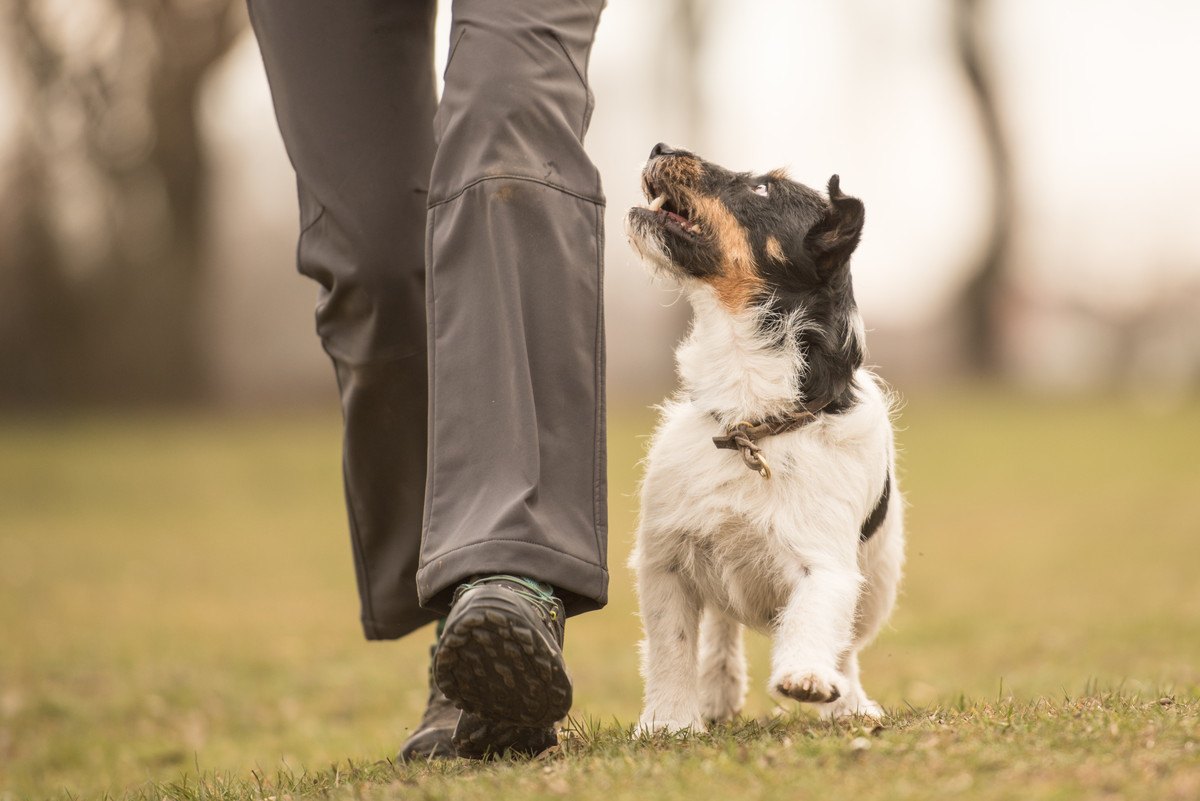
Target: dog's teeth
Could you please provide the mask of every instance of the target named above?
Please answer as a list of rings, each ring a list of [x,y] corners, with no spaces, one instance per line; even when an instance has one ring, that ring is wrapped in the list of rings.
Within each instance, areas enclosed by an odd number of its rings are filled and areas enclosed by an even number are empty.
[[[661,209],[665,203],[667,199],[665,194],[661,194],[649,203],[649,209],[652,211],[657,211]]]

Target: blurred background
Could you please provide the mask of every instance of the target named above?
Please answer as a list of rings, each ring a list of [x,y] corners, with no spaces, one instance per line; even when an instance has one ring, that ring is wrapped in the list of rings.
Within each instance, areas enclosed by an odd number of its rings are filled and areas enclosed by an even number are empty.
[[[634,523],[636,466],[655,403],[673,386],[672,350],[689,313],[672,288],[653,284],[624,244],[623,210],[640,200],[636,173],[655,141],[688,147],[737,170],[788,168],[797,180],[822,188],[832,172],[867,205],[868,224],[853,267],[872,362],[907,400],[900,431],[912,542],[907,590],[893,628],[867,657],[867,684],[889,708],[999,691],[1028,697],[1105,682],[1152,689],[1200,684],[1200,598],[1195,590],[1200,474],[1200,107],[1192,98],[1200,68],[1200,4],[1176,0],[840,0],[609,0],[593,50],[589,79],[598,101],[587,143],[608,192],[607,292],[613,600],[609,613],[581,618],[570,637],[582,713],[628,721],[638,709],[634,606],[624,562]],[[3,0],[0,12],[0,795],[109,790],[198,768],[379,758],[394,749],[423,706],[427,637],[370,648],[361,643],[338,471],[340,422],[332,373],[312,328],[316,287],[294,271],[298,216],[293,183],[242,0]],[[764,646],[758,642],[752,714],[766,712]],[[449,8],[439,18],[439,58],[445,58]]]
[[[644,3],[615,0],[604,16],[589,70],[598,103],[588,142],[609,195],[607,275],[610,387],[615,399],[645,404],[669,388],[671,347],[687,313],[669,289],[653,289],[623,243],[622,211],[639,200],[636,173],[651,144],[664,139],[747,171],[787,166],[797,179],[821,187],[834,171],[868,206],[869,222],[854,270],[873,358],[899,386],[985,376],[1056,391],[1117,390],[1173,401],[1193,392],[1200,378],[1200,113],[1189,100],[1200,68],[1200,7],[1178,0],[1131,2],[933,0],[775,3],[708,0]],[[0,281],[0,408],[176,403],[230,406],[329,403],[334,385],[310,324],[316,288],[294,273],[297,216],[292,176],[273,119],[267,86],[241,0],[7,0],[0,18]],[[444,10],[438,35],[443,58],[449,16]]]

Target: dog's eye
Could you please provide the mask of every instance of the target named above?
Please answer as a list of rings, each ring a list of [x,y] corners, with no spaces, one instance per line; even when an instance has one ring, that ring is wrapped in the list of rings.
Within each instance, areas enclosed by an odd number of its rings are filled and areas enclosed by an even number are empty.
[[[764,197],[768,197],[768,186],[765,184],[759,184],[753,189],[754,193],[760,196]]]

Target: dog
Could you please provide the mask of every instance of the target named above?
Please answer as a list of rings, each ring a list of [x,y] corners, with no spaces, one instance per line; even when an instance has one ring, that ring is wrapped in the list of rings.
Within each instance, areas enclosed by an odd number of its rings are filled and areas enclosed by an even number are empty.
[[[633,556],[644,635],[641,664],[645,692],[641,731],[699,730],[739,715],[748,689],[742,639],[744,625],[769,634],[772,638],[771,692],[818,706],[823,718],[884,715],[860,684],[858,653],[880,630],[894,606],[904,558],[903,500],[897,485],[891,395],[880,379],[863,367],[865,331],[854,299],[848,262],[863,233],[864,203],[842,192],[837,174],[829,180],[826,196],[775,171],[762,175],[733,172],[690,153],[658,144],[641,173],[647,205],[630,209],[626,221],[630,243],[652,270],[679,282],[694,311],[690,332],[675,353],[682,389],[664,404],[645,459],[639,526]]]

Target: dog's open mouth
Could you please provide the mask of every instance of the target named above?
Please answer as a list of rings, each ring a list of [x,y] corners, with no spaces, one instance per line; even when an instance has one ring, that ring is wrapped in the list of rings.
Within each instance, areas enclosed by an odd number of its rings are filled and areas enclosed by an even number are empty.
[[[647,181],[644,185],[646,196],[649,201],[647,208],[665,228],[693,237],[699,237],[703,235],[703,230],[700,225],[692,220],[693,210],[684,203],[670,196],[665,189],[656,187]]]

